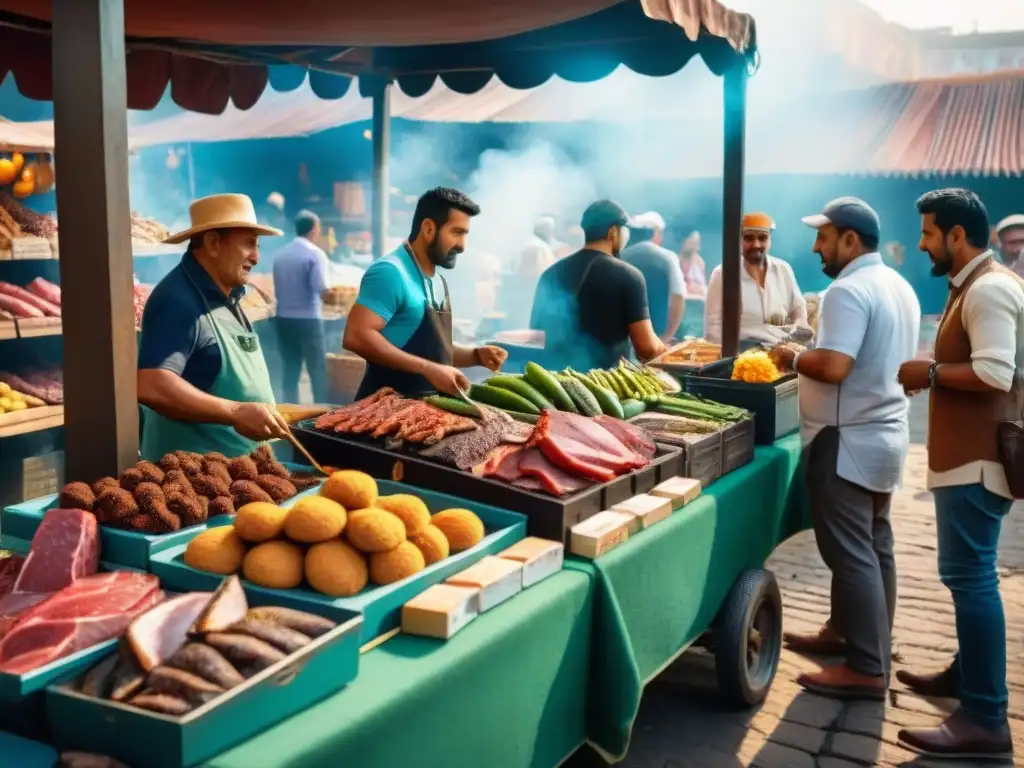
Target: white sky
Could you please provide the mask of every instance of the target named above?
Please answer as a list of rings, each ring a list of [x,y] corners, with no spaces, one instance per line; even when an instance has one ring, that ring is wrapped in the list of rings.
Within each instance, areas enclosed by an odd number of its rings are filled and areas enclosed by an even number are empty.
[[[875,9],[888,20],[913,28],[952,27],[961,32],[973,31],[976,26],[979,31],[999,31],[1024,29],[1024,0],[861,0],[867,5]]]

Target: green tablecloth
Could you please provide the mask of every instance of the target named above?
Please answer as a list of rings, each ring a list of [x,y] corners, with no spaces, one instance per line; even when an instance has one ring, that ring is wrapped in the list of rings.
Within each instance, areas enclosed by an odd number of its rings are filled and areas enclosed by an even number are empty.
[[[479,618],[446,643],[400,635],[361,657],[358,678],[343,691],[208,763],[213,768],[378,768],[442,766],[449,768],[549,768],[558,764],[584,742],[591,621],[591,576],[565,570]]]
[[[616,759],[625,755],[644,686],[710,626],[735,580],[744,570],[761,567],[779,542],[806,526],[799,483],[792,483],[800,452],[798,434],[756,451],[754,462],[714,483],[702,497],[649,530],[642,532],[596,561],[568,558],[567,568],[590,574],[595,578],[594,612],[587,739],[600,751]]]

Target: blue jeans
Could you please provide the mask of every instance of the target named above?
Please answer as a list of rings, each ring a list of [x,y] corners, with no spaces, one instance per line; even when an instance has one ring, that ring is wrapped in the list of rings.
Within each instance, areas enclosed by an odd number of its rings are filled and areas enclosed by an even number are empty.
[[[997,570],[997,547],[1003,520],[1010,508],[1012,502],[992,493],[979,484],[935,489],[939,574],[943,584],[950,590],[954,603],[959,652],[957,663],[961,684],[961,704],[964,711],[980,724],[994,729],[1007,722],[1008,692],[1006,678],[1007,657],[1005,616],[1000,594]]]

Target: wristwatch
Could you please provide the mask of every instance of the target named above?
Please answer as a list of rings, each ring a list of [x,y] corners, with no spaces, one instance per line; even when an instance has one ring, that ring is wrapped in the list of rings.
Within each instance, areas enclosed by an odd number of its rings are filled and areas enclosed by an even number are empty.
[[[929,365],[928,372],[928,376],[929,388],[933,389],[937,388],[938,384],[937,377],[937,362],[933,362]]]

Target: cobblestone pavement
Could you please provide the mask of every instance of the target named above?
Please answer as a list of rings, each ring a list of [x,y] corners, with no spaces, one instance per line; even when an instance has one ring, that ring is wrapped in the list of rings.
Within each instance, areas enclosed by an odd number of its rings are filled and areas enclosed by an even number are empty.
[[[621,765],[631,768],[856,768],[860,766],[963,766],[980,764],[923,760],[897,746],[896,737],[900,727],[929,727],[939,722],[954,703],[926,700],[911,694],[895,680],[889,704],[843,703],[804,693],[794,682],[802,671],[815,669],[823,659],[809,659],[784,650],[779,671],[767,702],[757,711],[737,714],[723,711],[716,701],[710,657],[700,652],[689,653],[648,687],[634,731],[630,753]],[[952,603],[937,576],[934,510],[931,495],[925,490],[926,458],[923,445],[913,445],[903,486],[893,505],[899,580],[899,601],[894,635],[903,660],[897,665],[918,668],[938,667],[949,660],[956,646]],[[1024,766],[1024,509],[1015,507],[1003,529],[1000,560],[1003,596],[1007,617],[1011,723],[1019,764]],[[805,532],[779,547],[768,565],[783,587],[786,630],[815,631],[828,616],[829,573],[819,557],[812,534]]]

